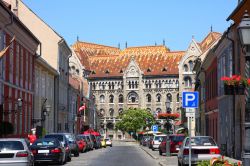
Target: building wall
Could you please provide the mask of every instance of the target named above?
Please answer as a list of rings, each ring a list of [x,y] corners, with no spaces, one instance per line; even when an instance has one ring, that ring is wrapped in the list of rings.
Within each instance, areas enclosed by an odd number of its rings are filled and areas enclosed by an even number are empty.
[[[8,50],[0,60],[0,79],[1,85],[0,89],[1,99],[1,104],[3,104],[3,110],[5,113],[1,112],[0,117],[0,121],[6,121],[11,122],[14,126],[14,134],[11,136],[15,137],[26,136],[30,132],[31,126],[33,109],[34,81],[34,66],[35,52],[38,45],[38,41],[36,41],[19,26],[15,23],[13,23],[12,26],[0,31],[0,46],[1,50],[7,46],[12,38],[14,33],[16,37],[14,41],[10,46]],[[4,15],[4,11],[1,6],[0,19],[0,26],[2,27],[9,22],[9,14],[6,22]],[[19,112],[17,109],[17,102],[18,98],[22,99],[22,108]]]

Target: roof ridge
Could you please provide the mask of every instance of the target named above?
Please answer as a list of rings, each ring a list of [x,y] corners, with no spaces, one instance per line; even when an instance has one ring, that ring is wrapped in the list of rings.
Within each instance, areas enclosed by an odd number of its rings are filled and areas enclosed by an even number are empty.
[[[113,48],[120,50],[119,48],[111,46],[109,46],[101,44],[92,43],[83,41],[76,41],[74,45],[78,43],[90,44],[91,45],[100,46],[104,47]]]

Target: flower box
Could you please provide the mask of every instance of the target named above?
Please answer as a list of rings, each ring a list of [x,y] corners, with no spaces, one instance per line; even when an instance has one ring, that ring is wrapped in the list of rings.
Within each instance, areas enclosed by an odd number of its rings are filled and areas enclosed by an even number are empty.
[[[224,84],[224,94],[227,95],[234,95],[234,86],[230,85]]]
[[[235,86],[235,94],[238,95],[244,95],[245,90],[245,86],[243,85],[237,85],[239,86]]]

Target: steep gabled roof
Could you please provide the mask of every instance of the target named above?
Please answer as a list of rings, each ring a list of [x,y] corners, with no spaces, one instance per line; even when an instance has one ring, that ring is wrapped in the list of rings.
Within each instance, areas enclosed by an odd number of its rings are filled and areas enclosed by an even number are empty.
[[[213,43],[221,37],[221,34],[217,32],[210,32],[204,39],[201,43],[198,43],[202,52],[204,52],[209,48],[211,47]]]

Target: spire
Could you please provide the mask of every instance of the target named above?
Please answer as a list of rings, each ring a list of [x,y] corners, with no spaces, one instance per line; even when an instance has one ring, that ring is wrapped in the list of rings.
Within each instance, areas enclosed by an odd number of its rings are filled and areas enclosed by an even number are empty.
[[[77,41],[79,41],[79,36],[77,34]]]
[[[163,46],[165,46],[165,39],[163,39]]]
[[[157,46],[157,43],[155,41],[155,46]]]
[[[213,32],[213,26],[211,24],[211,27],[210,31]]]
[[[118,43],[118,47],[120,50],[120,43]]]
[[[127,47],[127,42],[126,40],[125,47],[126,49]]]

